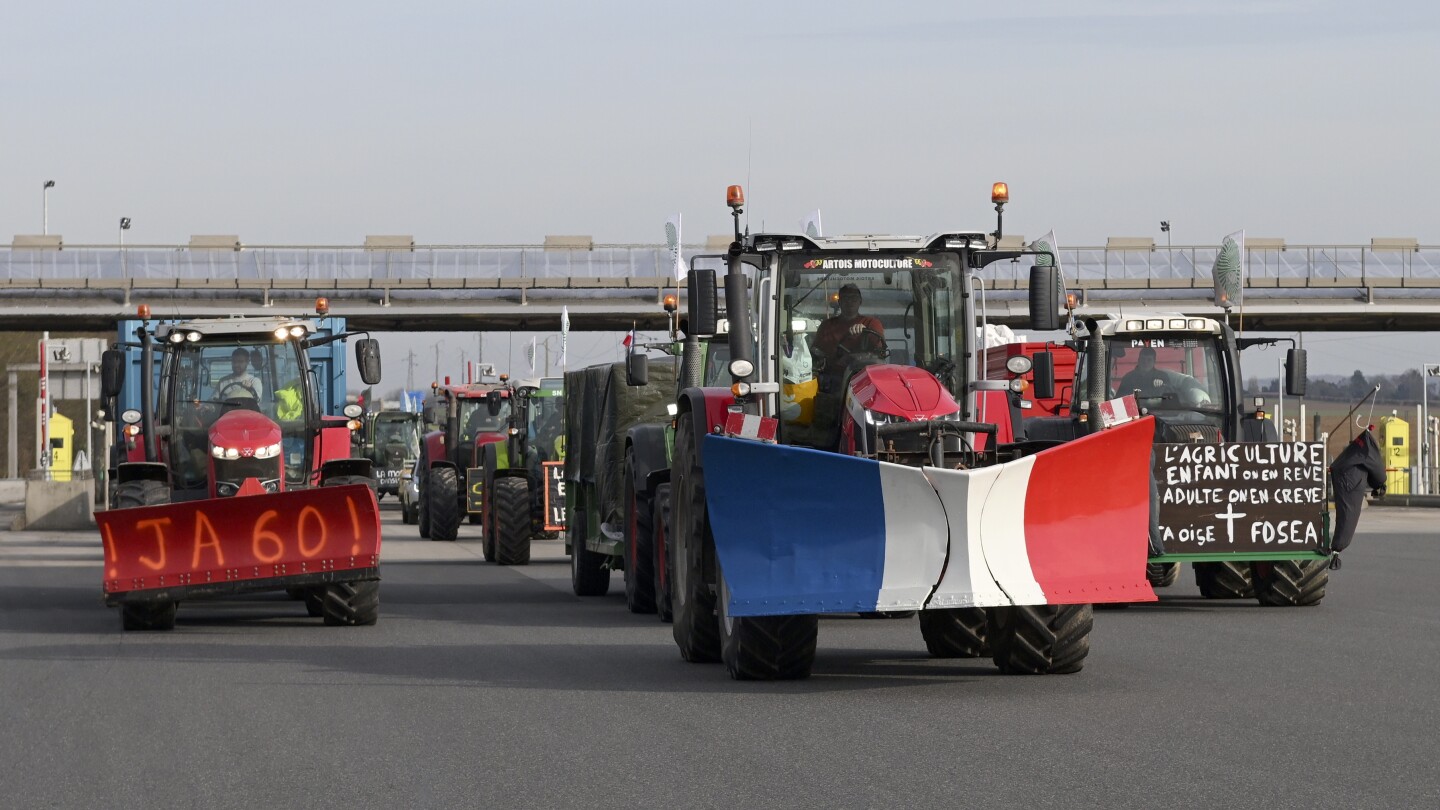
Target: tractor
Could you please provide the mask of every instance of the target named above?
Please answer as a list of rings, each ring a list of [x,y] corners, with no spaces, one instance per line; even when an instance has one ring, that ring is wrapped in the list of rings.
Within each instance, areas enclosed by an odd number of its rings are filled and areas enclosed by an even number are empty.
[[[178,602],[216,594],[281,589],[305,600],[308,611],[333,625],[374,625],[379,615],[379,519],[370,460],[350,457],[358,405],[344,416],[321,413],[308,351],[357,334],[318,334],[316,323],[306,317],[201,319],[148,326],[148,307],[143,307],[133,340],[106,351],[102,363],[102,393],[110,413],[124,383],[127,351],[139,351],[142,380],[158,380],[158,386],[140,386],[141,407],[121,412],[124,460],[116,464],[114,508],[96,514],[106,556],[103,588],[107,605],[119,605],[125,630],[173,629]],[[355,341],[360,374],[368,384],[380,381],[379,342],[365,337]],[[316,310],[323,315],[329,304],[320,298]]]
[[[447,377],[444,385],[434,384],[422,407],[423,419],[428,429],[421,442],[420,459],[414,471],[418,478],[419,504],[418,526],[420,537],[438,541],[456,541],[462,517],[477,525],[481,521],[484,495],[484,472],[479,463],[484,446],[506,439],[512,403],[510,389],[503,383],[482,382],[451,385]]]
[[[359,442],[360,455],[370,459],[379,497],[383,499],[386,494],[399,496],[404,474],[413,467],[419,455],[419,414],[401,410],[383,410],[364,414],[362,418],[362,430],[355,435]]]
[[[555,512],[546,506],[563,498],[563,491],[557,493],[550,485],[554,470],[564,463],[564,400],[562,380],[558,378],[531,379],[513,382],[501,374],[502,384],[507,385],[510,407],[503,440],[486,443],[480,449],[483,492],[488,493],[481,505],[484,559],[503,565],[523,565],[529,563],[531,538],[564,529],[563,509]]]
[[[815,660],[820,614],[918,612],[921,635],[933,656],[990,656],[1003,673],[1070,673],[1081,669],[1089,647],[1093,603],[1154,600],[1145,572],[1151,418],[1133,419],[1073,443],[997,441],[998,425],[980,419],[981,396],[1002,383],[978,375],[976,339],[985,269],[996,262],[1031,261],[1031,315],[1036,329],[1057,329],[1059,276],[1048,247],[1000,248],[1002,233],[952,230],[927,237],[867,235],[832,238],[790,233],[741,233],[742,189],[733,185],[726,194],[735,224],[724,275],[728,385],[685,388],[676,403],[669,539],[674,639],[684,660],[723,663],[733,679],[807,678]],[[690,296],[687,333],[720,335],[715,297]],[[1008,187],[997,183],[991,191],[998,215],[1008,200]],[[699,288],[715,287],[714,271],[695,268]]]

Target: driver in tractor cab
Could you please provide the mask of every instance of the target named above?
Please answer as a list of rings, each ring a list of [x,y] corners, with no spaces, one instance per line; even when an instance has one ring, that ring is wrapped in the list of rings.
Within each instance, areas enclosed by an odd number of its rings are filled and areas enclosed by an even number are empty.
[[[866,352],[880,352],[885,345],[883,323],[874,316],[862,315],[859,311],[862,301],[860,289],[854,283],[847,283],[841,287],[838,294],[839,314],[825,320],[818,329],[812,351],[820,360],[821,369],[833,370],[842,365],[846,354]]]
[[[263,387],[260,379],[248,370],[250,359],[250,352],[242,347],[237,347],[232,353],[232,373],[224,376],[215,384],[216,398],[222,400],[245,398],[253,399],[258,404],[262,397]]]
[[[1156,350],[1151,347],[1142,347],[1139,352],[1136,367],[1122,377],[1117,390],[1119,397],[1133,393],[1139,398],[1160,398],[1169,393],[1180,399],[1185,405],[1196,406],[1208,403],[1210,398],[1201,384],[1190,375],[1156,366]]]

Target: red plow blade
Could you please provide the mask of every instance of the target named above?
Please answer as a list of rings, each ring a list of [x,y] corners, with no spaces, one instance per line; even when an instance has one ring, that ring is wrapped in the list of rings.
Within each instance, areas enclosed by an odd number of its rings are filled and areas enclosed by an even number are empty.
[[[137,591],[238,590],[261,585],[260,580],[310,581],[319,582],[377,578],[381,534],[377,500],[368,486],[358,484],[261,495],[213,499],[99,512],[95,515],[104,545],[104,592],[109,596]]]

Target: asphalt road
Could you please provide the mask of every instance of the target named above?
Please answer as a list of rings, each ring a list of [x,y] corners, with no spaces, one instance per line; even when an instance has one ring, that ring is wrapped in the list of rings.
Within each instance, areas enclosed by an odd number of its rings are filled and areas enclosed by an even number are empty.
[[[1321,607],[1288,610],[1200,599],[1188,570],[1158,605],[1100,612],[1084,672],[1069,677],[1001,677],[988,662],[929,660],[914,619],[879,621],[845,617],[823,620],[814,677],[801,683],[732,683],[721,666],[681,662],[665,624],[625,612],[618,574],[609,597],[581,599],[569,593],[567,560],[558,541],[537,543],[537,563],[519,569],[481,563],[473,526],[454,544],[421,542],[387,510],[381,622],[371,628],[328,628],[280,595],[183,604],[174,633],[121,633],[118,612],[100,606],[98,540],[89,533],[0,532],[0,807],[830,807],[961,806],[1427,807],[1440,806],[1440,534],[1436,510],[1371,508]]]

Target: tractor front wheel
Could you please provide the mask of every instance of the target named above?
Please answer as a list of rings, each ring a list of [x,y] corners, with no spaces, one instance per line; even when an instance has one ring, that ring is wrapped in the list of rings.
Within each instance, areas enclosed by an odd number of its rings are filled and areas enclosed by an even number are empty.
[[[495,515],[487,529],[485,540],[487,544],[494,543],[494,561],[501,565],[527,565],[531,560],[531,530],[529,486],[525,477],[507,476],[496,479],[489,494],[490,502],[486,511]],[[494,529],[495,538],[491,539],[489,529]]]
[[[650,498],[638,493],[634,485],[634,448],[627,451],[624,467],[625,543],[624,581],[627,607],[632,613],[642,614],[655,612],[653,529],[653,506]]]
[[[1195,581],[1203,597],[1210,599],[1227,599],[1250,598],[1255,596],[1255,590],[1252,580],[1251,566],[1247,563],[1221,562],[1194,562]]]
[[[164,601],[162,602],[143,602],[122,604],[122,626],[125,631],[173,630],[175,626],[178,603],[174,601]]]
[[[987,641],[987,616],[984,608],[969,607],[922,610],[919,614],[919,624],[927,649],[932,656],[939,658],[971,658],[987,656],[992,653]]]
[[[1329,577],[1329,562],[1325,560],[1283,560],[1279,561],[1252,563],[1254,589],[1256,598],[1262,605],[1279,607],[1310,606],[1318,605],[1324,597]]]
[[[379,581],[370,581],[333,583],[325,586],[320,600],[325,624],[331,626],[354,626],[373,625],[377,623],[379,614]]]
[[[813,614],[751,617],[732,617],[729,613],[729,590],[722,570],[717,573],[719,589],[717,600],[719,615],[718,626],[723,660],[730,678],[737,680],[794,680],[808,678],[813,668],[818,636],[818,616]]]
[[[1067,674],[1080,671],[1089,650],[1089,634],[1093,627],[1092,605],[1070,605],[1011,606],[987,609],[987,635],[994,662],[1004,674]]]
[[[169,487],[163,482],[152,480],[132,480],[121,483],[117,486],[113,502],[116,509],[134,508],[166,504],[171,500]]]
[[[457,539],[460,519],[458,479],[455,468],[444,466],[431,468],[428,474],[429,478],[426,490],[426,513],[422,520],[428,524],[430,539],[434,541],[453,541]]]
[[[672,633],[683,659],[697,664],[721,661],[721,642],[715,610],[716,598],[706,578],[704,559],[706,549],[713,541],[710,534],[705,496],[703,471],[699,465],[693,426],[693,412],[680,414],[677,424],[673,468],[679,476],[674,488],[672,546],[674,553],[672,569],[675,576],[672,588],[673,620]]]
[[[1146,567],[1146,575],[1148,583],[1153,587],[1167,587],[1174,584],[1178,580],[1180,564],[1172,562],[1170,563],[1148,563]]]

